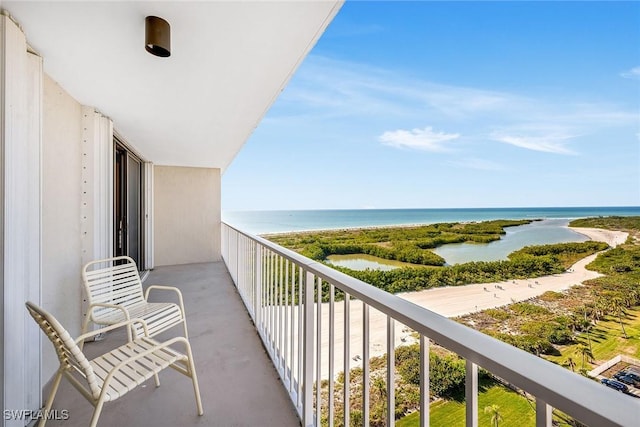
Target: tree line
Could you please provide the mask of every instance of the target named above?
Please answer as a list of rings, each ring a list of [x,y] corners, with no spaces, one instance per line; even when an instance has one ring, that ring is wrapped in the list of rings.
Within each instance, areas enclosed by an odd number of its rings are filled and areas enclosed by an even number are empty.
[[[353,270],[345,267],[331,266],[338,270],[391,293],[414,291],[444,286],[456,286],[474,283],[487,283],[518,279],[532,278],[564,272],[572,264],[579,259],[608,248],[607,243],[589,241],[578,243],[567,243],[526,247],[509,255],[508,260],[471,262],[435,268],[424,267],[420,268],[407,267],[386,271],[369,269],[361,271]]]

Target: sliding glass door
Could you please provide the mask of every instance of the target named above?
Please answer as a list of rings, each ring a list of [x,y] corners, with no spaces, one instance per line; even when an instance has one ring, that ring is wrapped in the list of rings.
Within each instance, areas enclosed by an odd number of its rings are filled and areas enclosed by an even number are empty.
[[[115,149],[114,158],[114,256],[127,255],[136,261],[139,269],[143,269],[143,239],[142,214],[143,210],[142,201],[142,161],[127,149],[116,139],[114,145]]]

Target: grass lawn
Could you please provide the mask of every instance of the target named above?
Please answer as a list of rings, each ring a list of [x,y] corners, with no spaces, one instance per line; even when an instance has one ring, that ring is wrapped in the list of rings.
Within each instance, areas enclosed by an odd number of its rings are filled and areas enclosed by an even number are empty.
[[[593,328],[590,334],[594,359],[599,364],[609,360],[619,354],[623,354],[631,357],[640,358],[640,308],[636,308],[631,310],[627,310],[627,315],[622,319],[627,333],[628,339],[624,338],[620,325],[617,318],[612,316],[607,316],[606,320],[600,320]],[[577,344],[559,347],[561,354],[560,356],[545,356],[546,359],[562,365],[570,356],[576,365],[575,370],[578,371],[582,366],[582,356],[577,350],[580,343],[588,345],[587,333],[582,333],[576,340]],[[591,370],[595,365],[585,359],[585,368]]]
[[[530,403],[522,396],[497,383],[490,383],[490,385],[479,393],[479,401],[478,405],[479,411],[478,420],[480,426],[489,426],[491,415],[483,413],[485,407],[494,404],[500,407],[499,413],[503,418],[499,425],[510,426],[535,426],[535,402]],[[465,401],[448,400],[432,403],[430,409],[430,425],[434,427],[453,427],[465,425]],[[396,426],[401,427],[418,427],[420,419],[419,412],[415,412],[397,421]]]

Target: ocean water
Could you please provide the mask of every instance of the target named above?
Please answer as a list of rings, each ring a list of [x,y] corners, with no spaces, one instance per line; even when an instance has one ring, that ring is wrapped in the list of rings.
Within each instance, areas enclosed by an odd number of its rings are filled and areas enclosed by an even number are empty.
[[[285,232],[365,227],[418,224],[426,224],[444,222],[483,221],[497,219],[563,219],[568,220],[578,218],[600,216],[633,216],[640,215],[640,207],[561,207],[559,208],[480,208],[458,209],[366,209],[344,210],[306,210],[274,211],[223,211],[222,216],[223,221],[248,233],[255,234],[281,233]]]
[[[474,261],[487,261],[506,260],[509,254],[526,246],[587,241],[589,238],[568,228],[569,219],[547,219],[540,221],[536,221],[526,225],[505,228],[506,234],[502,236],[500,240],[485,244],[473,244],[465,243],[444,245],[431,250],[445,259],[449,265]]]

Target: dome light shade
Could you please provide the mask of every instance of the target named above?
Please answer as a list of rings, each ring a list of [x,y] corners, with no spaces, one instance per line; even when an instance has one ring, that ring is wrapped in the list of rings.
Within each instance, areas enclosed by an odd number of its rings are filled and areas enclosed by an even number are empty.
[[[155,16],[147,16],[145,19],[145,48],[147,52],[159,57],[168,57],[171,55],[170,26],[166,20]]]

